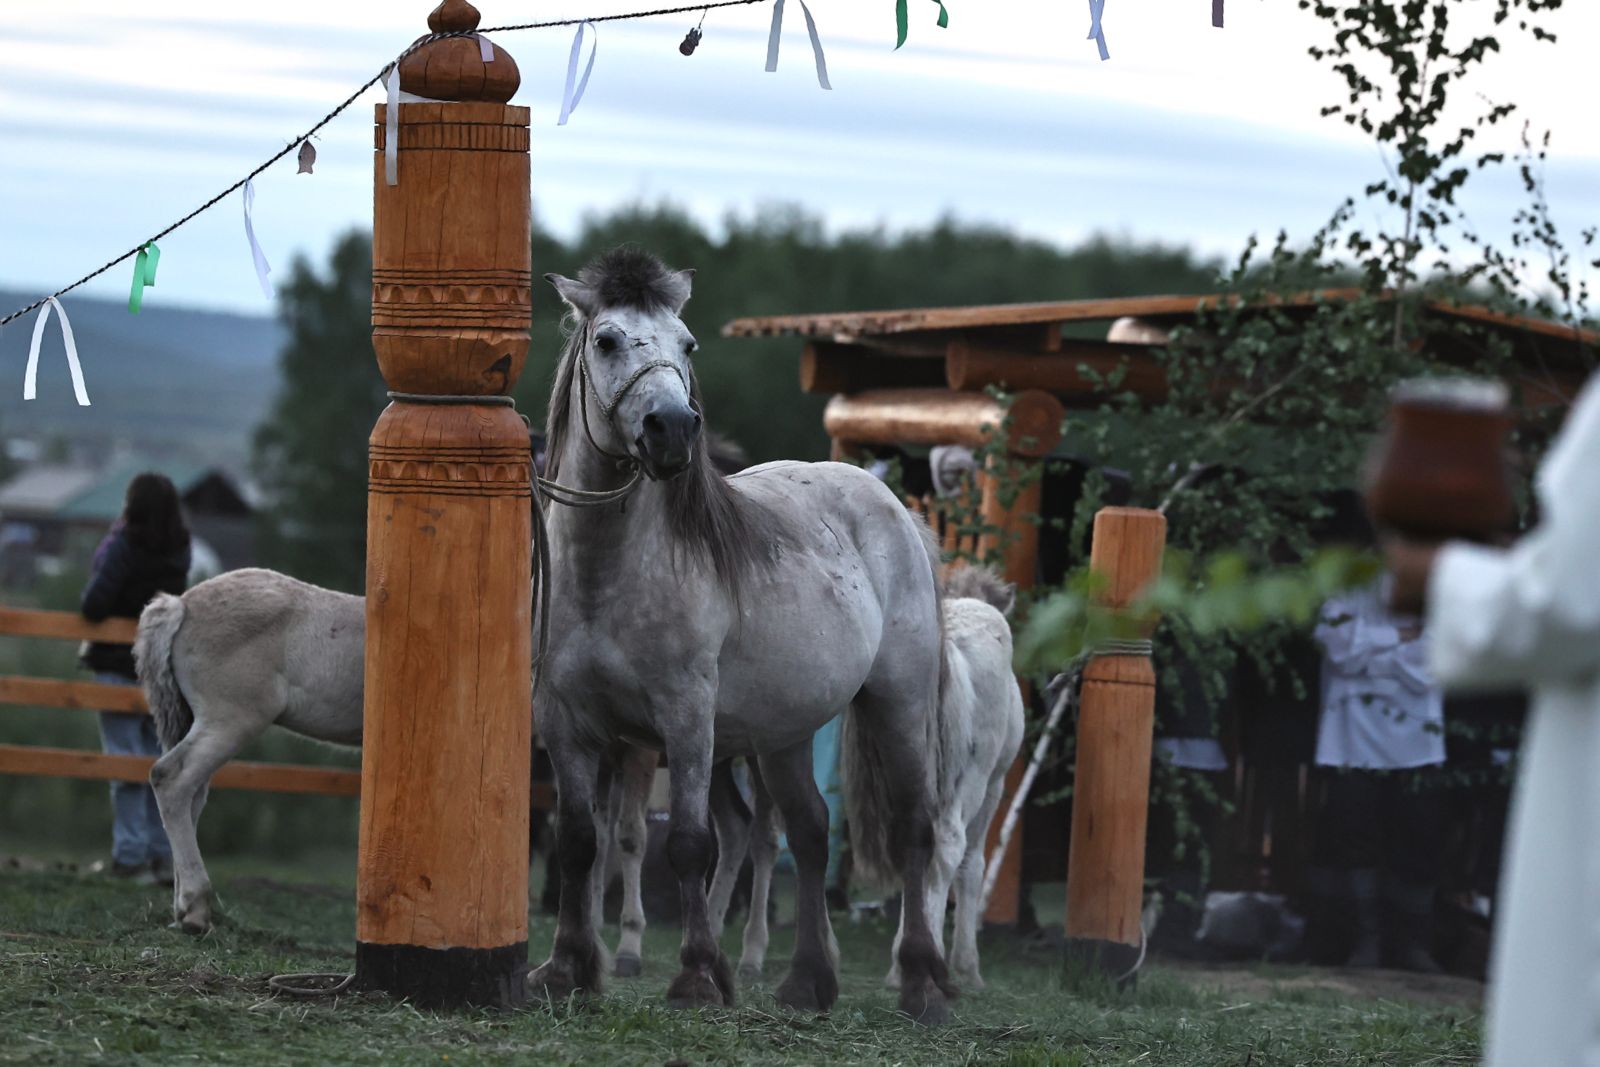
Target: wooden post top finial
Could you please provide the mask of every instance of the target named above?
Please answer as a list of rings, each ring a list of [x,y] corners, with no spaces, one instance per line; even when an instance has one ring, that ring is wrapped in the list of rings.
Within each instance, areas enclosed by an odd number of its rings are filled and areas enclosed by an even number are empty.
[[[434,100],[503,103],[509,101],[520,85],[520,74],[514,59],[497,43],[492,45],[493,58],[487,62],[483,61],[480,41],[475,37],[454,37],[433,41],[419,48],[400,62],[400,82],[403,91]],[[479,27],[480,12],[466,0],[444,0],[429,14],[428,25],[431,32],[469,33]]]

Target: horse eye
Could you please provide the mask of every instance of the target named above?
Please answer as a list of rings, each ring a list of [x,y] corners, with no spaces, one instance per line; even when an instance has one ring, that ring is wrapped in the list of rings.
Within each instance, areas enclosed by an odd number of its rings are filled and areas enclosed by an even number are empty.
[[[685,342],[684,349],[686,356],[695,353],[699,348],[698,342],[691,338]]]
[[[601,333],[596,340],[596,346],[602,352],[608,353],[614,351],[617,347],[617,340],[614,335],[607,333]]]

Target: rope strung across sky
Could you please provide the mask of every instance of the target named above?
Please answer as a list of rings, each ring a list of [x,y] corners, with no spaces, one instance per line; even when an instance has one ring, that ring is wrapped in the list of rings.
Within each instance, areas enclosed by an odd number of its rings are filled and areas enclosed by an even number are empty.
[[[417,49],[440,39],[525,30],[578,26],[597,23],[629,20],[759,3],[765,0],[714,0],[710,3],[698,3],[611,15],[583,17],[497,26],[468,31],[448,31],[433,33],[419,39],[366,81],[301,135],[293,139],[247,174],[166,227],[69,284],[0,319],[1,327],[43,306],[145,251],[152,245],[222,201],[299,147],[357,101],[367,90],[380,83],[390,71]]]

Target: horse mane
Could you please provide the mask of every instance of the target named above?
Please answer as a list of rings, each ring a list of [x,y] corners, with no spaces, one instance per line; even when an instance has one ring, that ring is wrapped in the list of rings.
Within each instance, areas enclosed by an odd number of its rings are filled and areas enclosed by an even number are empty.
[[[664,494],[667,527],[676,545],[705,561],[737,599],[745,578],[773,561],[787,534],[777,514],[733,490],[713,460],[711,432],[704,427],[686,471],[660,484]],[[655,255],[635,247],[623,246],[601,254],[581,271],[578,279],[596,291],[601,308],[630,307],[650,314],[679,307],[677,278]],[[557,478],[559,459],[567,434],[573,432],[571,412],[572,390],[578,387],[577,363],[584,343],[583,315],[570,309],[563,323],[567,335],[554,377],[546,420],[547,477]],[[690,360],[689,385],[694,404],[705,413],[697,378]]]

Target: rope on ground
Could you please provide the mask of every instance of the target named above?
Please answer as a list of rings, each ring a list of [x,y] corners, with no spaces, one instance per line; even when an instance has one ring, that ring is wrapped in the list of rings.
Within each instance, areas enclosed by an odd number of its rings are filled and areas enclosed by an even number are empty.
[[[297,998],[314,998],[340,995],[353,985],[356,975],[352,972],[347,974],[329,973],[296,973],[271,976],[268,980],[269,987],[274,993]]]

